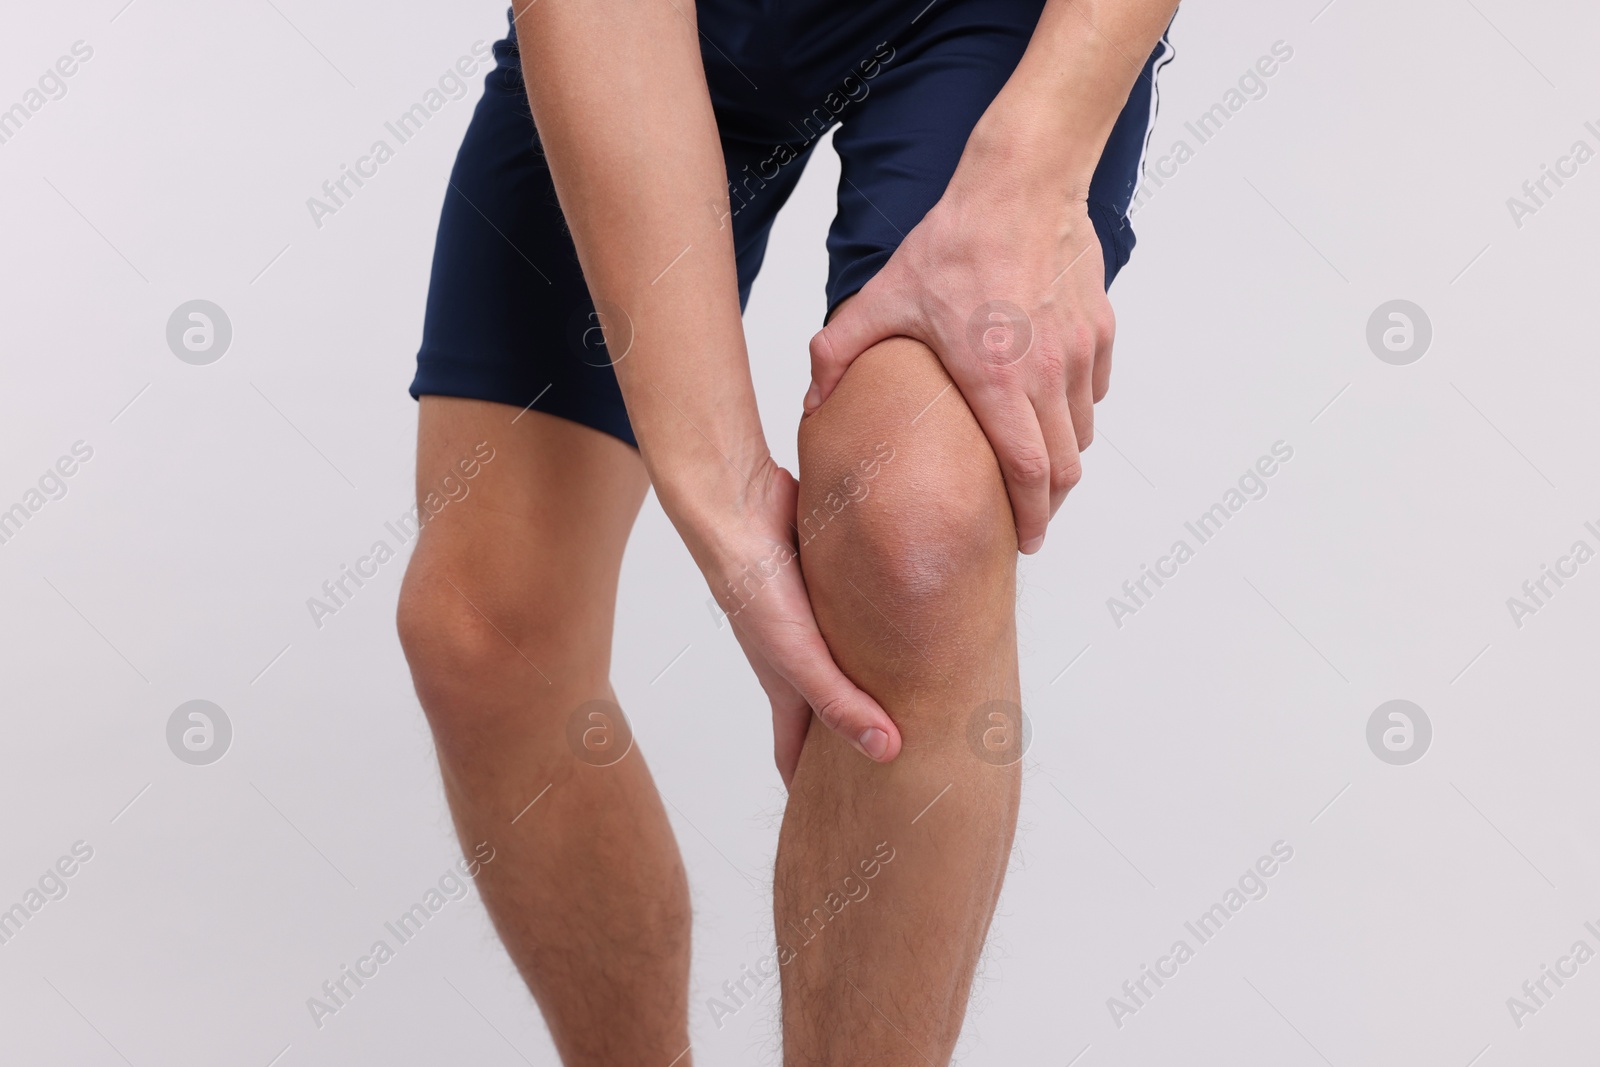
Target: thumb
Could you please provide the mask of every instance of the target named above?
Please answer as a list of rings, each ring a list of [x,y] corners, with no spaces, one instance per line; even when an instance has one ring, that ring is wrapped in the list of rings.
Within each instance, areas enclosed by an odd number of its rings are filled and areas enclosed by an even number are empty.
[[[898,755],[901,745],[900,733],[885,710],[869,695],[857,687],[840,671],[819,631],[812,627],[800,637],[794,658],[788,663],[776,664],[825,726],[839,734],[855,748],[876,762],[889,762]]]
[[[859,355],[878,342],[895,335],[895,331],[873,311],[878,305],[869,292],[864,290],[839,305],[825,326],[812,337],[809,347],[813,381],[804,401],[804,410],[808,414],[821,405],[832,392],[850,365]]]

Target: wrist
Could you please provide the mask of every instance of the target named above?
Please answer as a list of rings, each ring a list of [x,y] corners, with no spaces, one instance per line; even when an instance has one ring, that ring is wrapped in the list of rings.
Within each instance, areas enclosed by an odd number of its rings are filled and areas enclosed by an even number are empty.
[[[1053,6],[1045,12],[1021,61],[982,117],[968,142],[974,159],[1007,169],[1015,177],[1038,191],[1065,192],[1074,199],[1086,199],[1089,182],[1127,97],[1126,70],[1129,61],[1104,35],[1091,28],[1080,14],[1066,14]]]
[[[1080,201],[1087,200],[1089,187],[1109,130],[1103,133],[1078,121],[1063,119],[1053,101],[1008,88],[989,107],[969,137],[958,171],[959,178],[976,180],[984,188],[1009,187],[1025,195],[1045,195]]]
[[[695,465],[687,470],[653,473],[652,479],[663,508],[699,567],[708,575],[730,573],[746,563],[754,550],[784,532],[766,529],[777,466],[766,451],[762,441],[759,454],[752,456],[746,465],[736,470],[732,461]]]

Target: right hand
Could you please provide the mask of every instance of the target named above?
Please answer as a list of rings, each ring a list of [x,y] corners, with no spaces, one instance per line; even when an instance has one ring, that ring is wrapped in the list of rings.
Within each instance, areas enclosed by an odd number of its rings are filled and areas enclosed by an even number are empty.
[[[1102,249],[1085,200],[1070,191],[1089,186],[1063,165],[1017,166],[1014,152],[996,155],[982,129],[974,134],[942,198],[914,227],[880,271],[836,313],[810,343],[813,383],[804,403],[808,413],[828,398],[854,359],[878,342],[900,335],[921,341],[935,352],[983,430],[998,461],[1011,500],[1020,551],[1027,555],[1041,548],[1048,523],[1081,476],[1081,453],[1092,440],[1094,406],[1108,389],[1116,319],[1105,291]],[[1000,331],[984,328],[984,310]],[[991,349],[991,334],[1002,341]]]
[[[873,698],[853,684],[837,666],[818,628],[801,571],[794,524],[798,500],[798,484],[793,476],[770,459],[752,476],[752,487],[740,518],[705,542],[726,547],[693,555],[715,561],[700,566],[772,705],[775,762],[786,787],[791,783],[813,714],[867,757],[882,763],[896,758],[902,741],[893,721]]]

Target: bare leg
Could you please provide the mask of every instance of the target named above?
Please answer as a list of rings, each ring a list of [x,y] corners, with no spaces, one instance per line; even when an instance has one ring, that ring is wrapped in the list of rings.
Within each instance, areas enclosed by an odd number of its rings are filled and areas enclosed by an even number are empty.
[[[776,873],[775,915],[782,974],[785,1062],[789,1067],[945,1064],[959,1035],[973,975],[1006,868],[1020,794],[1015,709],[1019,696],[1014,618],[1015,531],[999,468],[982,432],[932,352],[917,342],[899,338],[876,346],[857,360],[826,404],[801,425],[801,561],[818,622],[842,670],[884,705],[904,733],[905,749],[890,766],[873,765],[820,725],[808,734],[782,827]],[[986,735],[988,749],[974,748],[974,734]]]
[[[445,787],[460,840],[469,855],[483,841],[495,851],[477,881],[496,928],[536,999],[566,1067],[667,1064],[686,1049],[690,914],[685,876],[675,841],[643,757],[635,748],[616,762],[617,726],[577,710],[588,701],[616,699],[608,680],[614,605],[621,554],[649,481],[635,451],[605,434],[554,417],[478,401],[425,396],[420,405],[418,492],[446,497],[449,474],[469,495],[445,506],[423,531],[403,586],[398,623],[418,693],[433,729]],[[494,454],[469,481],[456,465],[483,452],[483,441]]]

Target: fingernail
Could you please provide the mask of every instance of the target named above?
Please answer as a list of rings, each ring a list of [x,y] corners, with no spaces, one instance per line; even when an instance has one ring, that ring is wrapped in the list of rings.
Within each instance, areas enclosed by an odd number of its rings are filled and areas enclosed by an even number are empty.
[[[817,384],[812,383],[805,396],[803,403],[803,407],[805,411],[810,412],[819,406],[821,401],[820,390]]]
[[[1030,554],[1038,550],[1042,545],[1044,541],[1044,535],[1040,535],[1019,546],[1023,554]]]
[[[860,746],[873,760],[881,760],[888,747],[888,738],[885,732],[877,728],[869,728],[861,734],[859,741]]]

